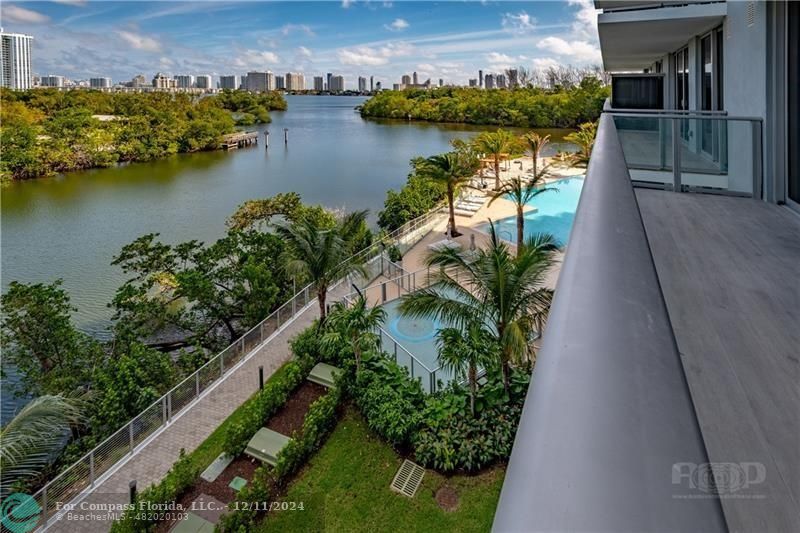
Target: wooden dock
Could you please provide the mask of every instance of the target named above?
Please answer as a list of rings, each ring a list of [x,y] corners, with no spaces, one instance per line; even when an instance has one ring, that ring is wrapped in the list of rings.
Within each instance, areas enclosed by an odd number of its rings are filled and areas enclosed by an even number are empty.
[[[253,131],[251,132],[241,132],[224,135],[221,142],[221,147],[226,150],[236,149],[258,143],[258,132]]]

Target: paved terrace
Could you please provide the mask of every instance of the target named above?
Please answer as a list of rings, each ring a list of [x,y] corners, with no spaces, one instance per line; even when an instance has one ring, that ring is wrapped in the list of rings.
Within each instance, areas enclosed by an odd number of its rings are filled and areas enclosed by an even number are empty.
[[[289,340],[312,323],[319,315],[315,298],[305,311],[290,322],[269,341],[258,347],[253,355],[240,366],[229,371],[225,378],[208,394],[187,408],[156,437],[143,445],[127,462],[83,500],[88,504],[103,503],[126,504],[129,500],[129,481],[136,480],[139,491],[160,481],[179,457],[181,448],[189,453],[199,446],[237,408],[258,390],[258,367],[263,365],[266,379],[292,357],[289,345]],[[77,510],[75,520],[68,520],[64,517],[49,527],[47,531],[60,532],[105,532],[111,528],[110,520],[90,519],[91,510]],[[345,294],[344,284],[329,293],[329,302]],[[100,515],[105,513],[93,512]]]
[[[764,464],[766,478],[720,500],[730,531],[768,532],[800,532],[800,323],[800,217],[785,208],[749,199],[637,189],[636,195],[701,428],[711,462]],[[750,479],[758,480],[754,469]]]

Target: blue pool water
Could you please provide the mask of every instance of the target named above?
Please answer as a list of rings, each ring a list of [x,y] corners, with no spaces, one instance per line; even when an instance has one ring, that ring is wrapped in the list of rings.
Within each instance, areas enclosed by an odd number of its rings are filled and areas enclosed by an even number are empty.
[[[559,192],[549,191],[541,194],[533,199],[529,204],[536,207],[538,211],[526,213],[524,229],[526,239],[536,233],[549,233],[553,235],[561,246],[565,246],[568,241],[584,180],[582,176],[576,176],[555,181],[548,186],[557,188]],[[495,226],[500,238],[516,244],[516,217],[512,216],[495,221]],[[479,225],[481,231],[488,232],[489,223]]]

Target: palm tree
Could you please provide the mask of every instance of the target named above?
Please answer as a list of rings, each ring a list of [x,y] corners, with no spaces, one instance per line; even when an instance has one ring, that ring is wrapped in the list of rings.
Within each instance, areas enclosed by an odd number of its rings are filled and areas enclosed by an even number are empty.
[[[490,206],[497,198],[505,197],[514,202],[516,208],[517,242],[518,255],[521,248],[524,244],[524,216],[523,209],[531,200],[540,194],[549,191],[559,192],[556,187],[546,187],[544,177],[548,167],[544,167],[541,172],[530,179],[516,177],[504,183],[502,187],[493,194],[489,202]]]
[[[530,132],[524,136],[524,140],[526,141],[531,151],[532,161],[532,168],[534,177],[538,175],[538,159],[544,147],[548,145],[550,141],[550,135],[541,136],[536,132]]]
[[[75,401],[60,396],[44,395],[31,401],[5,426],[0,429],[0,496],[3,498],[13,491],[17,482],[37,476],[49,463],[52,457],[62,446],[66,432],[81,421],[81,413]]]
[[[597,122],[589,122],[580,125],[578,131],[572,132],[563,139],[574,144],[578,147],[578,151],[567,156],[567,161],[574,166],[588,166],[589,161],[593,147],[597,129]]]
[[[289,224],[276,225],[276,233],[282,237],[287,248],[286,267],[288,272],[310,281],[316,291],[319,307],[320,319],[320,329],[326,320],[326,299],[328,290],[332,284],[350,274],[367,274],[358,255],[351,255],[349,240],[354,230],[362,226],[368,211],[359,211],[346,215],[337,221],[333,227],[326,227],[319,217],[308,217]]]
[[[491,334],[480,324],[474,323],[467,326],[465,330],[454,328],[444,328],[439,331],[437,344],[439,349],[438,360],[440,365],[444,370],[452,373],[456,379],[466,379],[468,383],[470,392],[470,407],[472,415],[475,416],[475,401],[477,390],[477,374],[480,367],[485,367],[497,361],[495,341]]]
[[[475,138],[475,148],[480,152],[491,155],[494,160],[495,184],[495,190],[500,189],[500,159],[502,154],[511,152],[516,146],[517,141],[513,134],[506,130],[499,129],[495,132],[484,132]]]
[[[486,324],[499,348],[499,355],[506,391],[509,386],[510,365],[529,358],[532,335],[543,327],[552,299],[552,290],[544,286],[546,275],[553,265],[557,245],[552,235],[540,234],[530,237],[515,258],[510,252],[508,246],[498,239],[493,223],[490,222],[490,242],[488,247],[473,251],[463,251],[446,248],[430,252],[426,260],[428,267],[432,267],[428,287],[403,296],[399,309],[403,316],[438,319],[451,327],[463,329],[475,322]]]
[[[381,307],[375,307],[369,308],[367,300],[360,294],[353,304],[348,306],[343,302],[337,302],[331,311],[326,326],[326,332],[321,340],[329,346],[337,346],[342,342],[348,342],[355,357],[357,373],[360,369],[361,356],[364,351],[377,348],[378,344],[378,337],[374,331],[385,321],[386,313]]]
[[[456,228],[454,206],[454,197],[456,189],[462,185],[468,183],[477,168],[477,160],[469,151],[454,151],[435,155],[421,161],[416,167],[417,175],[445,185],[449,211],[449,221],[450,237],[456,237],[460,235]]]

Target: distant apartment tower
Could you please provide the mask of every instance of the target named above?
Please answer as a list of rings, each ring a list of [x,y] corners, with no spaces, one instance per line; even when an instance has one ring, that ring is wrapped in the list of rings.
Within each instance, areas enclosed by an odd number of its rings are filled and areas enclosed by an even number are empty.
[[[286,88],[286,81],[284,76],[282,75],[278,75],[274,77],[274,79],[275,89],[280,90],[285,90]]]
[[[518,76],[518,70],[516,69],[509,69],[507,73],[508,73],[508,83],[510,88],[515,88],[519,85]]]
[[[190,75],[175,75],[174,77],[175,83],[177,88],[185,89],[188,88],[192,88],[194,84],[194,76]]]
[[[359,76],[358,79],[358,91],[361,92],[366,92],[367,84],[367,80],[365,77]]]
[[[166,89],[170,88],[173,84],[171,82],[173,81],[166,75],[159,72],[153,77],[152,82],[152,87],[159,89]]]
[[[107,77],[95,77],[89,79],[89,84],[90,88],[95,89],[106,89],[111,88],[112,84],[111,78]]]
[[[272,91],[277,89],[277,80],[278,76],[274,75],[271,71],[267,71],[266,75],[267,77],[267,83],[266,81],[268,91]]]
[[[242,75],[238,78],[240,79],[239,85],[239,89],[246,90],[247,90],[247,77],[246,75]]]
[[[341,92],[345,90],[344,87],[345,81],[343,76],[338,75],[333,77],[332,75],[329,90],[332,92]]]
[[[321,76],[316,76],[313,78],[313,82],[314,90],[317,91],[324,91],[325,89],[325,81],[323,77]]]
[[[416,71],[414,71],[412,76],[414,85],[418,85],[418,75]]]
[[[33,84],[33,79],[31,63],[31,54],[33,37],[25,34],[5,33],[0,30],[0,86],[16,90],[22,90],[31,88]]]
[[[248,72],[246,76],[246,82],[245,86],[247,91],[254,92],[264,92],[268,90],[267,77],[267,72],[258,72],[254,71],[252,72]]]
[[[219,81],[219,89],[229,89],[233,90],[237,89],[238,85],[237,80],[237,76],[233,75],[226,76],[220,76]]]
[[[326,75],[326,86],[328,91],[332,90],[331,89],[332,73],[328,72]]]
[[[480,70],[478,72],[478,81],[479,87],[483,87],[484,85],[484,79],[483,72],[484,71]]]
[[[444,85],[444,81],[441,77],[438,82],[439,87],[445,86]]]
[[[195,87],[202,89],[212,89],[212,79],[210,75],[200,75],[196,77],[195,83]]]
[[[473,78],[474,79],[469,79],[469,83],[468,81],[469,87],[478,87],[478,80]]]
[[[484,88],[488,89],[492,89],[495,88],[495,78],[493,74],[486,74],[484,78]]]
[[[305,90],[305,79],[303,73],[290,73],[292,72],[286,74],[286,89],[290,91],[301,91]]]
[[[393,90],[395,91],[399,91],[402,84],[394,83],[392,87]]]
[[[410,85],[411,83],[411,76],[407,75],[403,75],[401,78],[401,84],[404,85]]]
[[[143,74],[138,75],[133,77],[127,85],[134,88],[139,88],[148,86],[147,81]]]
[[[58,87],[56,88],[64,87],[65,83],[64,76],[50,75],[41,77],[40,82],[41,87]]]
[[[497,89],[498,88],[506,88],[506,79],[505,75],[501,74],[499,74],[495,76],[495,81]]]
[[[374,76],[371,75],[370,78],[370,92],[374,92],[375,88],[374,81]]]
[[[376,91],[380,92],[382,89],[382,84],[379,80],[375,85],[375,91]]]

